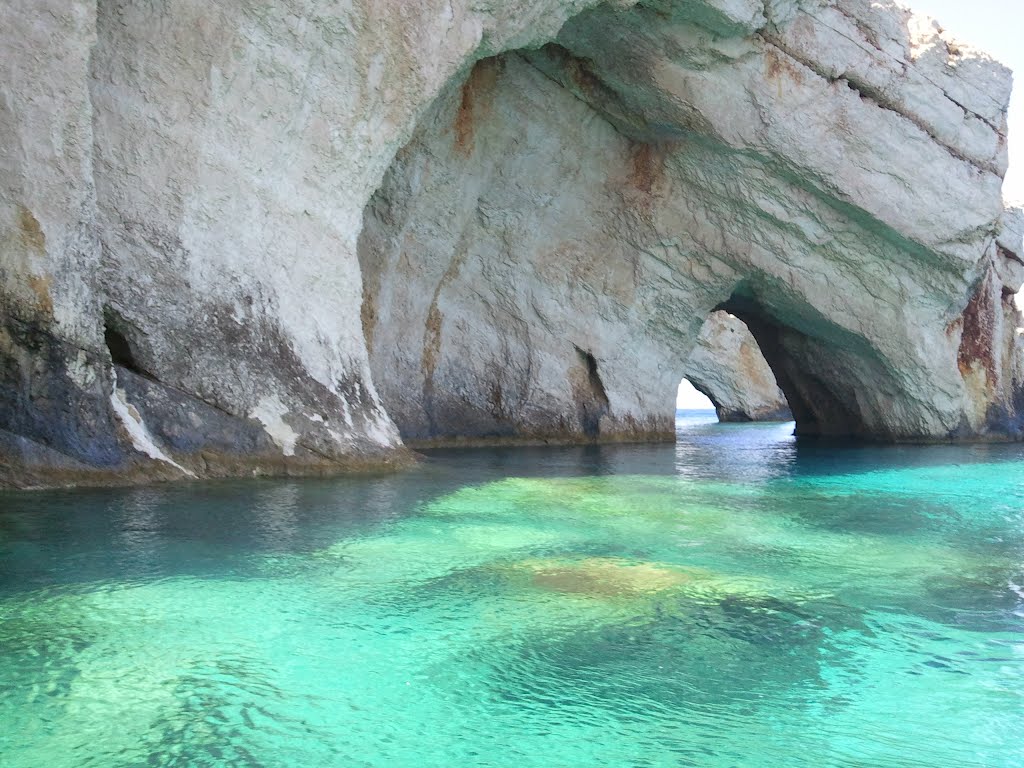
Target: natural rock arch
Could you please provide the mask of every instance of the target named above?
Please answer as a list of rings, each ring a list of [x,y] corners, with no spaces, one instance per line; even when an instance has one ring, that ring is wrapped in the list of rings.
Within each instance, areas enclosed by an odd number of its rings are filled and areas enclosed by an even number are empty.
[[[777,336],[791,392],[807,401],[800,428],[896,439],[1019,437],[1017,316],[1007,298],[1020,287],[1020,231],[1000,210],[1009,73],[982,57],[956,50],[891,3],[862,0],[715,0],[455,2],[357,3],[327,8],[310,0],[145,3],[132,0],[15,0],[5,10],[0,121],[11,148],[0,171],[0,466],[8,483],[69,479],[151,477],[269,471],[319,471],[399,460],[405,455],[391,415],[433,435],[441,423],[470,434],[499,424],[506,437],[583,433],[579,392],[593,400],[582,411],[606,439],[666,434],[665,402],[706,314],[723,305]],[[124,321],[120,332],[147,375],[116,374],[103,334],[107,311]],[[468,236],[440,255],[397,240],[413,233],[441,245],[449,221]],[[164,462],[133,440],[118,402],[131,404]],[[423,189],[437,187],[453,202],[424,217]],[[844,421],[822,410],[814,381],[850,414]],[[388,342],[416,316],[415,345]],[[390,373],[417,385],[408,396],[391,391]]]
[[[792,414],[784,394],[779,387],[776,379],[759,346],[747,327],[740,319],[723,311],[716,311],[709,316],[702,327],[693,350],[685,365],[685,379],[711,402],[720,422],[775,421],[792,421]]]
[[[361,252],[371,366],[389,412],[410,440],[495,437],[566,439],[586,434],[574,419],[573,349],[586,349],[598,361],[610,402],[600,426],[604,439],[658,438],[670,433],[658,392],[670,391],[706,314],[719,306],[749,323],[793,406],[800,433],[895,439],[943,439],[985,432],[993,414],[964,383],[978,364],[985,369],[984,387],[997,392],[995,327],[977,350],[980,362],[957,363],[964,336],[951,295],[1005,294],[995,268],[1008,266],[990,237],[979,241],[976,263],[928,250],[882,222],[792,176],[780,159],[737,149],[677,123],[653,136],[648,119],[628,113],[592,64],[550,47],[481,62],[461,87],[443,94],[397,160],[365,213]],[[1004,300],[987,303],[989,317],[1012,316],[1013,308]],[[622,88],[661,106],[641,83]],[[601,44],[616,45],[601,37],[608,19],[590,21]],[[573,21],[562,35],[587,40]],[[883,111],[858,97],[858,109]],[[967,338],[983,333],[969,323]]]

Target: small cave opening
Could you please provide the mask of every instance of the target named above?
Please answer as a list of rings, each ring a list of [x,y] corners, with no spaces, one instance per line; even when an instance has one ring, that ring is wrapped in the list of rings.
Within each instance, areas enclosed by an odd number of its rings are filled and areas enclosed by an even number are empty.
[[[130,332],[127,322],[112,310],[108,309],[104,311],[104,339],[113,364],[146,378],[153,379],[152,374],[141,365],[139,361],[133,345],[129,339]]]
[[[886,371],[875,352],[866,342],[823,318],[804,302],[795,301],[783,294],[767,296],[749,283],[739,285],[731,297],[716,308],[742,320],[757,345],[785,398],[797,436],[848,439],[863,439],[874,434],[868,425],[864,381],[880,385],[886,381]]]

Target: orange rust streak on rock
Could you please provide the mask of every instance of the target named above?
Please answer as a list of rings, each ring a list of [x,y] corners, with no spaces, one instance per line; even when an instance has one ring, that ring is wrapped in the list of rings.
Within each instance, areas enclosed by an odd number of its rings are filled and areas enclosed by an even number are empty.
[[[975,363],[979,363],[989,376],[989,381],[995,381],[997,376],[994,358],[994,327],[995,309],[987,280],[983,280],[977,291],[972,297],[962,314],[963,328],[958,353],[958,366],[961,374],[966,375],[971,371]]]
[[[632,157],[632,167],[629,180],[631,185],[644,193],[651,194],[656,185],[662,180],[664,173],[664,161],[663,154],[658,148],[651,144],[639,144],[633,152]]]
[[[19,226],[22,240],[25,246],[31,248],[41,251],[45,249],[45,236],[39,222],[30,210],[23,206],[18,205]]]
[[[480,60],[474,67],[462,88],[460,105],[456,114],[454,126],[455,134],[455,145],[464,155],[469,155],[474,148],[475,123],[478,118],[486,116],[491,106],[495,86],[501,70],[501,63],[493,58]]]
[[[37,296],[39,310],[48,315],[52,315],[53,311],[53,302],[50,292],[50,288],[52,281],[50,275],[45,275],[41,276],[31,275],[28,279],[29,286]]]

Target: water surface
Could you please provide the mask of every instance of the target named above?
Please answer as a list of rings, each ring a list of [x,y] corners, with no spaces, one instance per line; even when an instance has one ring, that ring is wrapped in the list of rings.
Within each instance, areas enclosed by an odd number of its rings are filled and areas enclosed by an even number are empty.
[[[104,766],[666,766],[847,767],[1024,766],[1024,454],[1022,446],[844,447],[793,441],[791,425],[722,425],[692,413],[681,421],[678,445],[436,451],[420,469],[385,478],[201,483],[133,490],[0,494],[0,764],[7,768]]]

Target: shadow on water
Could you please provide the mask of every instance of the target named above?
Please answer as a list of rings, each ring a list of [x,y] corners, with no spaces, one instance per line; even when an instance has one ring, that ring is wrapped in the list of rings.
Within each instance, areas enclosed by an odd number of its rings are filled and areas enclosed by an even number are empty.
[[[361,535],[413,511],[424,495],[411,479],[397,476],[377,478],[217,481],[122,489],[88,489],[0,494],[0,589],[25,588],[44,584],[101,581],[114,578],[133,580],[166,577],[181,573],[214,574],[246,569],[246,557],[262,553],[310,551],[326,546],[340,538]]]

